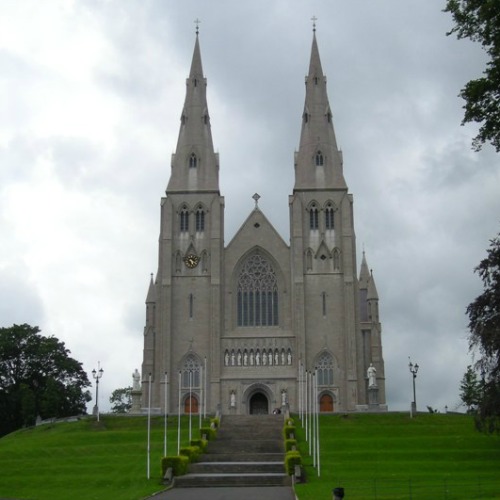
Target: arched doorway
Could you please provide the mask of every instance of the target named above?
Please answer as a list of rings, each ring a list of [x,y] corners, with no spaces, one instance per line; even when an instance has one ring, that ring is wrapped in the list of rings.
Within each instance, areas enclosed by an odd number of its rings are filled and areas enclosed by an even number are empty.
[[[249,401],[249,414],[269,414],[269,406],[268,399],[265,394],[261,392],[257,392],[252,395]]]
[[[331,395],[327,393],[324,393],[320,398],[320,412],[333,412],[334,410],[333,399]]]
[[[191,413],[192,414],[198,414],[199,409],[197,396],[191,395],[186,398],[184,402],[184,413],[187,414]]]

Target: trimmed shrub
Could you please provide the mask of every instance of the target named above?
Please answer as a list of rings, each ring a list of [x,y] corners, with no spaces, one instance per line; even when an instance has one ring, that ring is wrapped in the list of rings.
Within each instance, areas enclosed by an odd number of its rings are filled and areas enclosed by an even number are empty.
[[[185,447],[181,447],[179,452],[181,456],[187,456],[190,462],[194,462],[197,460],[201,453],[201,451],[200,447],[196,446],[189,446]]]
[[[285,467],[288,474],[288,475],[292,475],[294,474],[295,466],[298,465],[302,466],[302,461],[300,453],[297,451],[288,451],[285,455]]]
[[[180,476],[186,474],[187,472],[189,461],[188,457],[184,456],[166,456],[161,459],[162,477],[164,476],[168,468],[172,468],[174,476]]]
[[[285,440],[290,439],[294,439],[296,430],[295,426],[285,425],[283,429],[283,433],[284,437]]]
[[[210,419],[210,422],[211,426],[215,427],[215,429],[218,429],[220,425],[220,418],[216,417],[214,417]]]
[[[216,430],[210,427],[201,427],[200,430],[200,436],[202,439],[205,434],[207,440],[210,441],[215,439],[216,437]]]
[[[293,447],[297,448],[297,440],[295,439],[286,439],[285,442],[285,450],[286,452],[291,451],[296,451],[292,449],[294,448]]]
[[[205,440],[201,438],[199,439],[195,439],[190,441],[190,445],[192,446],[196,446],[200,448],[201,452],[205,452],[206,448],[208,444],[208,440]]]
[[[292,417],[288,417],[286,420],[285,425],[291,426],[295,426],[295,422],[293,418]]]

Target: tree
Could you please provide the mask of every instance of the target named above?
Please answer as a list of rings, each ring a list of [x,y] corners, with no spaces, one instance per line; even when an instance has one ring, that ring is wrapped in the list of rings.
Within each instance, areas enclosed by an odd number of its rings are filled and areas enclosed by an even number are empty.
[[[114,413],[127,413],[132,406],[132,387],[128,387],[124,388],[119,388],[114,390],[109,400],[112,404],[111,411]]]
[[[500,10],[500,0],[448,0],[444,11],[452,14],[455,25],[447,35],[456,34],[458,39],[468,38],[475,42],[479,42],[489,57],[482,78],[469,81],[461,91],[459,95],[465,100],[463,124],[473,122],[481,124],[478,135],[473,139],[473,148],[478,152],[484,143],[489,142],[495,147],[496,151],[500,152]]]
[[[83,369],[81,363],[70,357],[64,343],[53,337],[42,336],[38,327],[24,324],[0,329],[0,436],[27,425],[33,425],[37,417],[46,418],[57,418],[86,413],[86,404],[91,398],[89,391],[84,390],[91,385]]]
[[[482,391],[482,385],[478,378],[478,375],[471,365],[469,365],[466,372],[463,377],[460,387],[460,396],[463,402],[467,407],[467,413],[475,414],[481,399]]]
[[[490,247],[487,251],[487,257],[475,268],[475,272],[479,274],[483,282],[484,291],[466,308],[469,319],[469,346],[471,350],[477,350],[480,356],[476,364],[482,378],[481,383],[482,392],[478,404],[478,410],[476,418],[479,429],[491,432],[500,430],[500,233],[491,242]]]

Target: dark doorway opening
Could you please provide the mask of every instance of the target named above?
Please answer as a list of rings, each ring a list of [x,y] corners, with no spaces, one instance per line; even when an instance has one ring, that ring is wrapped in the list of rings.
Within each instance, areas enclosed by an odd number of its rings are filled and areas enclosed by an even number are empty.
[[[262,392],[258,392],[251,396],[249,403],[250,414],[269,414],[269,409],[268,400],[266,396]]]
[[[327,394],[323,394],[320,399],[320,412],[333,412],[334,410],[333,399],[331,395]]]
[[[191,413],[192,414],[198,414],[199,410],[198,400],[196,396],[192,395],[192,396],[186,398],[184,404],[184,413],[187,414]]]

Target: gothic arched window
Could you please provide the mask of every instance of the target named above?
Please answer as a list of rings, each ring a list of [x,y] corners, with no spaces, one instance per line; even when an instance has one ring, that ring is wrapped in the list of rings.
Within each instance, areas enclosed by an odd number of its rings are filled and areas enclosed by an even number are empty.
[[[197,158],[195,154],[196,153],[192,153],[189,159],[189,167],[192,168],[196,168],[197,166]]]
[[[325,209],[325,229],[329,230],[333,230],[334,228],[334,211],[333,206],[329,203],[328,203]]]
[[[238,326],[274,326],[278,325],[278,285],[275,270],[269,261],[259,253],[255,253],[248,258],[243,265],[239,275],[237,287],[237,322]]]
[[[181,372],[181,379],[183,388],[200,388],[200,372],[201,366],[197,359],[194,355],[191,354],[186,357]]]
[[[203,232],[205,229],[205,214],[204,210],[200,207],[196,210],[195,219],[196,217],[196,231],[199,232]]]
[[[322,152],[318,150],[315,156],[315,162],[316,166],[323,166],[324,164],[324,158]]]
[[[180,216],[180,231],[183,232],[187,232],[189,229],[189,212],[186,206],[185,206],[181,209]]]
[[[309,214],[309,225],[311,230],[317,230],[319,227],[319,212],[317,207],[313,204],[310,209]]]
[[[320,356],[318,360],[317,367],[317,382],[319,386],[333,386],[333,357],[327,352],[323,352]]]

